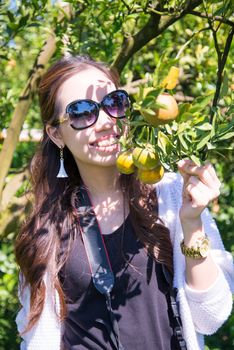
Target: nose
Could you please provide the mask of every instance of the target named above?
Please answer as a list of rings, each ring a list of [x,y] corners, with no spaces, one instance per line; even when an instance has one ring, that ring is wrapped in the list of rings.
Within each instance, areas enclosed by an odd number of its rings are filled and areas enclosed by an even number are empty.
[[[99,112],[99,115],[96,123],[95,124],[95,130],[98,132],[103,130],[107,130],[112,128],[116,123],[116,121],[112,118],[101,108]]]

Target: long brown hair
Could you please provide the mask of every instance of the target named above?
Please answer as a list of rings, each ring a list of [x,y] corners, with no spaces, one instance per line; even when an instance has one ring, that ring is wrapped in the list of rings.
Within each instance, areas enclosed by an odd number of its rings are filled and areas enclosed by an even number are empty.
[[[52,286],[59,294],[61,309],[60,318],[64,319],[66,312],[65,297],[59,279],[59,273],[69,253],[69,247],[77,231],[77,214],[70,198],[81,181],[77,165],[71,153],[65,146],[64,151],[65,167],[69,178],[56,178],[59,166],[59,149],[49,138],[44,127],[48,123],[53,123],[58,117],[58,107],[56,103],[56,95],[63,82],[89,65],[97,68],[105,73],[117,87],[119,83],[118,74],[114,71],[107,67],[104,63],[96,62],[85,56],[70,56],[60,60],[49,69],[42,79],[39,86],[39,97],[42,119],[44,126],[43,138],[39,148],[33,158],[31,164],[30,169],[34,199],[31,214],[27,221],[22,228],[17,238],[15,248],[16,259],[22,273],[24,282],[22,288],[29,284],[31,293],[29,320],[26,331],[32,328],[38,320],[43,308],[45,296],[45,285],[43,279],[45,272],[49,273]],[[121,182],[124,187],[129,200],[130,214],[137,236],[144,244],[149,254],[159,261],[163,263],[172,271],[172,248],[169,235],[169,231],[158,218],[157,209],[157,199],[155,191],[139,182],[135,176],[121,175]]]

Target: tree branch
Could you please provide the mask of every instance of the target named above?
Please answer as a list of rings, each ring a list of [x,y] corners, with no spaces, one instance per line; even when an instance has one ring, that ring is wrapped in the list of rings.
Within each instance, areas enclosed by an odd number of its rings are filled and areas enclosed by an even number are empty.
[[[227,59],[230,49],[234,34],[234,27],[232,27],[231,31],[230,31],[226,41],[225,46],[223,53],[222,55],[220,52],[220,57],[218,61],[217,81],[216,82],[216,89],[212,105],[211,115],[210,122],[212,123],[213,118],[215,113],[215,110],[218,104],[221,88],[223,80],[223,72]]]
[[[188,2],[184,10],[178,15],[168,17],[161,22],[161,18],[162,16],[158,13],[152,13],[147,23],[139,32],[132,36],[125,37],[123,41],[122,46],[119,52],[112,65],[120,74],[124,67],[132,56],[143,47],[150,41],[158,36],[171,25],[179,19],[183,17],[190,12],[195,8],[202,3],[202,0],[194,0]],[[159,2],[155,9],[156,11],[161,12],[162,10],[162,3]]]
[[[128,61],[133,55],[135,53],[143,47],[151,40],[155,37],[157,36],[158,24],[159,24],[160,16],[156,14],[152,14],[149,19],[149,20],[146,24],[138,33],[133,36],[129,36],[124,38],[121,49],[116,58],[112,64],[112,67],[116,68],[119,73],[120,74]]]
[[[214,21],[218,21],[220,22],[231,26],[234,27],[234,22],[231,21],[231,20],[223,18],[224,17],[218,16],[213,16],[205,13],[201,13],[197,11],[194,11],[194,10],[190,12],[190,14],[203,18],[210,19]]]
[[[125,0],[121,0],[121,1],[127,9],[129,13],[131,13],[131,9],[129,5],[127,4]]]
[[[142,78],[144,79],[140,79],[132,81],[123,86],[121,86],[121,88],[127,91],[130,95],[132,94],[136,94],[139,90],[140,85],[142,85],[146,84],[148,80],[147,78]],[[194,100],[194,97],[185,95],[181,92],[177,92],[174,96],[177,101],[180,102],[190,102]]]

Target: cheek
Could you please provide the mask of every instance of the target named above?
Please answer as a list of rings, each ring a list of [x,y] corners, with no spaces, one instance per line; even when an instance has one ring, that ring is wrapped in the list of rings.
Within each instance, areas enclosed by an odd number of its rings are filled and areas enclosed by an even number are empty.
[[[64,130],[63,135],[63,139],[66,145],[74,155],[80,152],[87,152],[89,148],[88,143],[89,145],[88,138],[89,140],[88,131],[84,130],[85,131],[79,131],[73,130],[71,127],[71,130]]]

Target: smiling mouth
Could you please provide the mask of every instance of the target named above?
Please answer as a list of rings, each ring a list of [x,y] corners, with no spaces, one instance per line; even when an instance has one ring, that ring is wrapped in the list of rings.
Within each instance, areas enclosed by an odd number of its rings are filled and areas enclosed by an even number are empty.
[[[99,151],[103,152],[110,153],[119,149],[119,145],[118,140],[120,136],[119,135],[111,136],[113,135],[106,137],[104,137],[90,144],[90,147],[94,148]]]
[[[108,136],[105,136],[101,138],[96,140],[95,142],[91,143],[90,142],[90,146],[99,147],[107,147],[112,146],[117,144],[120,137],[119,135],[112,135]]]
[[[106,153],[111,153],[119,150],[119,144],[117,143],[114,144],[106,146],[90,146],[94,148],[95,148],[96,151],[98,151]]]

